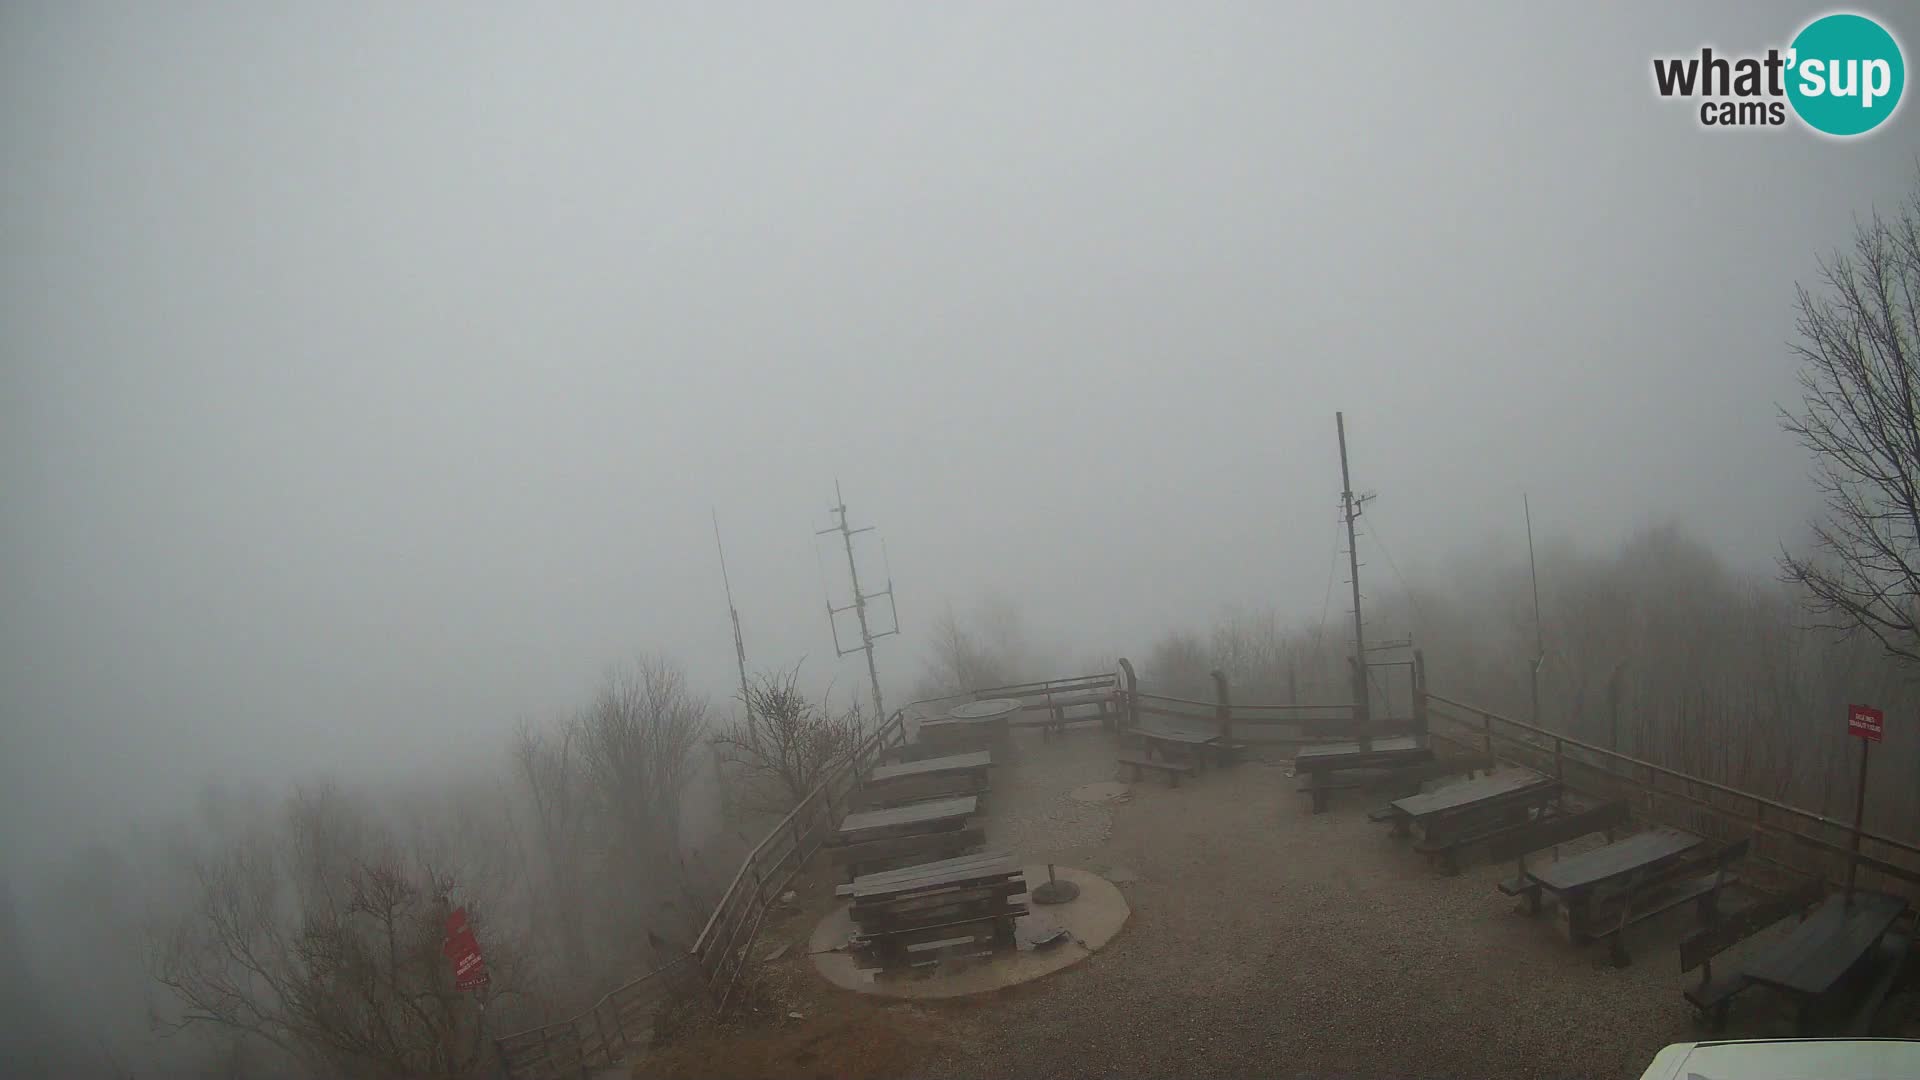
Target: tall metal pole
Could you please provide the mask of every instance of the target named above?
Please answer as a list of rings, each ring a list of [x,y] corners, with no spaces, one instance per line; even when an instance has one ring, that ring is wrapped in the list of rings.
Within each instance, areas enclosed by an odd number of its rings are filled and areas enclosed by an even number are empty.
[[[1343,414],[1337,411],[1336,419],[1343,487],[1342,498],[1349,548],[1354,627],[1354,665],[1356,720],[1361,732],[1364,746],[1370,721],[1370,708],[1367,687],[1365,651],[1359,580],[1355,523],[1359,511],[1351,484]]]
[[[1871,742],[1862,738],[1860,765],[1856,795],[1856,806],[1847,867],[1844,904],[1850,906],[1853,902],[1864,818]]]
[[[717,510],[710,510],[713,518],[713,526],[732,627],[742,695],[741,699],[750,739],[757,744],[758,734],[753,713],[749,691],[746,660],[739,616],[732,596],[723,548],[717,522]]]
[[[1536,623],[1536,655],[1531,666],[1530,678],[1532,722],[1537,727],[1541,722],[1539,698],[1538,675],[1545,658],[1544,636],[1540,613],[1537,574],[1534,552],[1533,532],[1531,528],[1530,505],[1527,494],[1523,493],[1523,509],[1525,513],[1534,611]]]
[[[818,531],[817,536],[837,532],[841,535],[848,563],[853,600],[850,605],[836,609],[829,604],[830,627],[834,616],[850,607],[855,611],[861,635],[861,645],[856,649],[839,650],[836,629],[835,634],[836,651],[842,656],[855,651],[865,651],[874,705],[876,722],[884,722],[885,712],[874,653],[874,640],[898,632],[897,607],[894,608],[894,629],[876,635],[871,632],[867,611],[867,600],[882,595],[892,598],[892,584],[890,579],[887,589],[870,596],[861,590],[852,544],[852,535],[873,530],[872,526],[855,529],[849,527],[846,507],[839,483],[836,479],[836,505],[829,510],[838,518],[834,527]]]

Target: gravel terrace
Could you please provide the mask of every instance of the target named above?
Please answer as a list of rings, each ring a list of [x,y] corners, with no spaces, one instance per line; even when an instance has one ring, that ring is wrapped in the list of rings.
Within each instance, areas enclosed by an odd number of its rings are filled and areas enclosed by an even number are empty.
[[[1493,885],[1507,867],[1469,864],[1459,877],[1440,877],[1383,826],[1368,823],[1353,792],[1316,818],[1282,765],[1253,761],[1168,788],[1152,776],[1135,785],[1127,801],[1092,805],[1069,797],[1072,788],[1116,776],[1111,735],[1083,726],[1053,741],[1017,732],[1011,761],[996,761],[987,818],[990,845],[1025,857],[1091,869],[1118,882],[1134,913],[1113,943],[1073,969],[988,997],[931,1005],[884,1004],[826,988],[796,951],[767,965],[754,1001],[758,1016],[713,1032],[644,1066],[642,1075],[669,1075],[696,1066],[702,1075],[1061,1077],[1129,1076],[1436,1077],[1587,1077],[1633,1079],[1664,1044],[1706,1038],[1683,1001],[1673,944],[1691,923],[1688,906],[1632,933],[1635,964],[1616,971],[1600,947],[1574,948],[1547,917],[1527,919]],[[1786,1036],[1785,1017],[1756,992],[1735,1008],[1730,1036]],[[804,935],[831,900],[825,882],[813,882],[803,911],[764,931],[759,952]]]

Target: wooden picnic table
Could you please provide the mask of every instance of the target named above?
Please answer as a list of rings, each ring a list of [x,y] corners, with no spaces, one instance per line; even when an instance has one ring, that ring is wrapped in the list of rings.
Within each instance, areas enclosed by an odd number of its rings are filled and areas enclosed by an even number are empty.
[[[992,766],[991,753],[984,751],[956,754],[896,764],[876,766],[867,777],[867,784],[876,784],[916,777],[980,771]]]
[[[1220,732],[1196,727],[1159,723],[1146,723],[1134,728],[1135,732],[1141,739],[1150,758],[1164,758],[1177,757],[1189,761],[1197,767],[1204,767],[1204,751],[1208,749],[1229,750]]]
[[[989,699],[955,706],[944,718],[921,721],[916,736],[925,743],[962,743],[975,745],[1007,735],[1010,729],[1010,717],[1023,707],[1017,699]]]
[[[889,808],[850,813],[842,821],[835,835],[838,842],[848,844],[894,836],[958,829],[977,808],[975,796],[962,796]]]
[[[1421,743],[1417,736],[1375,737],[1365,749],[1358,741],[1337,742],[1304,747],[1295,754],[1293,771],[1310,773],[1374,767],[1426,760],[1432,757],[1431,749]]]
[[[1703,838],[1681,830],[1663,827],[1644,831],[1605,846],[1547,864],[1528,867],[1524,872],[1528,881],[1556,895],[1568,919],[1569,934],[1577,941],[1586,939],[1593,899],[1611,885],[1623,883],[1643,871],[1678,861],[1704,844]]]
[[[1856,892],[1850,905],[1842,894],[1829,897],[1784,939],[1746,959],[1740,970],[1745,979],[1789,993],[1799,1000],[1803,1008],[1831,992],[1877,945],[1909,906],[1904,898],[1878,893]]]
[[[1432,792],[1401,798],[1390,803],[1396,833],[1405,833],[1416,825],[1431,833],[1445,822],[1502,811],[1517,803],[1524,804],[1538,797],[1543,789],[1557,784],[1554,779],[1529,769],[1515,769],[1502,773],[1446,785]]]

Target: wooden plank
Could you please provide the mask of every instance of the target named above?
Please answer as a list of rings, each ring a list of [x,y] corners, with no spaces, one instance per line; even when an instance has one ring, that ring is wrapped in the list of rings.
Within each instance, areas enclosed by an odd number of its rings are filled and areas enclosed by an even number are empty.
[[[988,899],[1003,899],[1026,894],[1027,886],[1024,877],[1017,874],[994,879],[956,883],[934,889],[901,894],[887,894],[855,900],[850,913],[855,922],[862,922],[874,916],[896,917],[951,904]]]
[[[868,785],[877,785],[885,782],[926,775],[936,775],[946,773],[966,773],[984,770],[992,765],[991,754],[985,750],[970,753],[954,754],[897,764],[877,766],[865,780]]]
[[[972,826],[949,832],[892,837],[828,847],[831,862],[836,865],[871,863],[918,854],[936,855],[947,852],[961,852],[984,843],[984,826]]]
[[[865,897],[888,896],[909,890],[924,890],[958,882],[971,882],[985,878],[1001,878],[1021,871],[1020,860],[1008,855],[967,855],[965,857],[875,874],[866,874],[853,879],[851,896],[857,901]]]
[[[1766,898],[1746,908],[1720,917],[1708,926],[1692,932],[1681,940],[1679,947],[1680,971],[1690,971],[1721,952],[1786,918],[1799,914],[1819,903],[1825,892],[1825,883],[1816,879],[1807,882],[1784,896]]]
[[[972,795],[905,806],[849,814],[843,819],[837,833],[844,838],[872,830],[923,825],[969,816],[977,809],[977,801]]]
[[[985,773],[955,773],[914,777],[881,785],[863,785],[849,794],[847,801],[848,809],[855,812],[897,807],[912,803],[970,795],[980,795],[986,791]]]
[[[1514,859],[1529,853],[1568,842],[1589,834],[1626,826],[1631,818],[1628,804],[1623,800],[1617,800],[1577,813],[1543,820],[1502,838],[1489,845],[1489,857],[1495,861]]]
[[[1906,909],[1906,899],[1877,893],[1856,892],[1850,906],[1842,895],[1829,897],[1785,939],[1742,963],[1742,972],[1750,979],[1796,993],[1818,996],[1829,991],[1881,938]]]
[[[1594,888],[1608,881],[1626,876],[1664,860],[1679,857],[1705,842],[1700,837],[1677,829],[1659,828],[1640,833],[1612,844],[1539,867],[1528,868],[1528,876],[1555,893],[1578,892]]]
[[[1392,804],[1401,814],[1418,821],[1431,816],[1445,814],[1496,803],[1523,796],[1531,790],[1556,784],[1553,779],[1531,770],[1517,769],[1509,772],[1448,785],[1432,792],[1395,800]]]

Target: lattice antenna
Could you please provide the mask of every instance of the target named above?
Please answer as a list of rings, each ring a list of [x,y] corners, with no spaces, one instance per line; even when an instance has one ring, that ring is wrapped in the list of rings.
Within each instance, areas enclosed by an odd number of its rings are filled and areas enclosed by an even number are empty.
[[[900,633],[896,608],[893,598],[893,585],[889,567],[886,589],[868,594],[861,590],[852,539],[857,534],[873,531],[875,526],[856,528],[849,527],[847,509],[838,480],[836,480],[836,504],[829,509],[836,523],[826,529],[816,531],[816,535],[839,534],[842,539],[849,569],[852,602],[836,608],[828,597],[827,608],[837,654],[842,657],[857,652],[865,652],[875,711],[876,721],[885,719],[885,712],[874,653],[874,642],[880,638]],[[855,611],[860,633],[860,646],[843,649],[837,635],[837,616],[849,610]],[[869,600],[887,597],[893,618],[893,628],[877,633],[872,630],[867,611]]]

